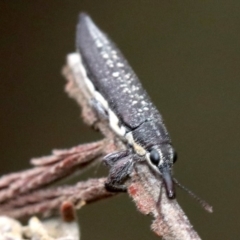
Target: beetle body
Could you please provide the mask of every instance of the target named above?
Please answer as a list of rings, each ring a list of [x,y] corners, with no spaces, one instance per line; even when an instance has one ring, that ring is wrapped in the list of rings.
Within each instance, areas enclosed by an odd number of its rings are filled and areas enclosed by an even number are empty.
[[[152,169],[162,177],[169,198],[174,198],[175,194],[172,177],[172,167],[175,155],[168,132],[163,122],[162,116],[152,102],[135,74],[122,54],[116,46],[93,22],[87,14],[80,14],[79,22],[77,28],[77,48],[82,66],[82,73],[86,85],[93,100],[96,111],[101,112],[108,120],[110,128],[125,142],[131,147],[128,151],[111,154],[105,157],[106,164],[110,166],[110,172],[107,184],[108,187],[114,189],[123,189],[120,185],[130,173],[135,162],[142,160],[146,160]]]

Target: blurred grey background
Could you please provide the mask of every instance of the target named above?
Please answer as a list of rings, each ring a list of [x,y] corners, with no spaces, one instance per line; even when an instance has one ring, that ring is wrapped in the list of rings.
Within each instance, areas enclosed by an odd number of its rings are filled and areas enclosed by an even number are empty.
[[[101,138],[81,122],[78,106],[64,92],[65,81],[61,75],[61,69],[65,62],[66,55],[75,50],[75,30],[79,11],[85,11],[91,15],[94,20],[118,45],[136,72],[155,103],[163,115],[179,157],[174,169],[178,180],[214,206],[214,214],[208,214],[185,193],[177,188],[178,200],[196,229],[203,239],[240,239],[239,175],[240,171],[239,126],[240,80],[240,1],[235,0],[225,1],[112,1],[108,0],[96,1],[79,0],[47,1],[7,1],[1,0],[0,6],[0,132],[1,174],[28,168],[30,158],[49,154],[52,148],[66,148],[82,143]],[[151,217],[141,215],[126,194],[112,199],[103,201],[84,207],[79,213],[82,231],[82,239],[123,239],[127,240],[140,239],[158,239],[149,229]],[[81,178],[95,177],[95,170]]]

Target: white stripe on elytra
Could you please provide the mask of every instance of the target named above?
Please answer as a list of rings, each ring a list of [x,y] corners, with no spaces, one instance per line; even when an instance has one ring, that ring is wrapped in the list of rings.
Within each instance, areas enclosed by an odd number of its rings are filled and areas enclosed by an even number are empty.
[[[77,68],[78,74],[81,74],[81,76],[91,96],[101,103],[104,109],[104,110],[108,112],[109,120],[109,124],[112,129],[115,133],[121,137],[125,137],[126,130],[124,126],[120,126],[118,117],[116,115],[110,108],[107,101],[104,98],[95,88],[93,84],[89,78],[88,78],[86,70],[83,65],[81,57],[82,56],[78,53],[71,53],[73,54],[69,54],[67,59],[68,63],[71,68]]]

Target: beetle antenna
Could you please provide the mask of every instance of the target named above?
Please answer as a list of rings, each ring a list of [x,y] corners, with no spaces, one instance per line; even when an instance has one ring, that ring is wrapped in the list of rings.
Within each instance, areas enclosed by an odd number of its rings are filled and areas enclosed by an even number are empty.
[[[211,213],[213,212],[213,207],[204,200],[199,197],[194,193],[190,190],[188,189],[180,183],[178,181],[176,178],[173,178],[173,180],[177,186],[184,190],[186,192],[194,199],[207,211]]]

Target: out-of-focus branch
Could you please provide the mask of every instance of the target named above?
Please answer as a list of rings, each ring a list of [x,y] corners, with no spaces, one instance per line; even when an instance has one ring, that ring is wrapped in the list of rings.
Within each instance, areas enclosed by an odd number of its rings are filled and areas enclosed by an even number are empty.
[[[105,178],[98,179],[91,179],[87,181],[78,183],[74,186],[64,186],[35,191],[10,200],[5,203],[1,205],[1,214],[4,215],[10,216],[15,218],[19,218],[23,216],[30,216],[41,213],[45,216],[49,216],[56,212],[64,201],[67,201],[73,204],[75,208],[79,208],[86,204],[90,203],[106,198],[113,196],[114,194],[107,191],[104,186]]]
[[[56,181],[68,176],[75,172],[87,167],[92,164],[96,163],[96,161],[100,159],[105,154],[104,150],[105,141],[102,140],[98,142],[87,144],[80,145],[66,150],[54,150],[52,155],[44,157],[33,159],[31,161],[35,168],[17,173],[12,174],[4,176],[0,179],[0,202],[4,202],[7,200],[28,192],[41,188]]]
[[[75,209],[74,205],[70,202],[65,201],[61,204],[60,211],[60,217],[56,217],[46,220],[42,221],[35,217],[31,217],[27,225],[23,225],[16,220],[9,217],[4,216],[0,216],[0,239],[17,240],[24,240],[28,239],[41,240],[52,240],[56,239],[75,240],[80,240],[80,233],[79,224],[75,213]]]

